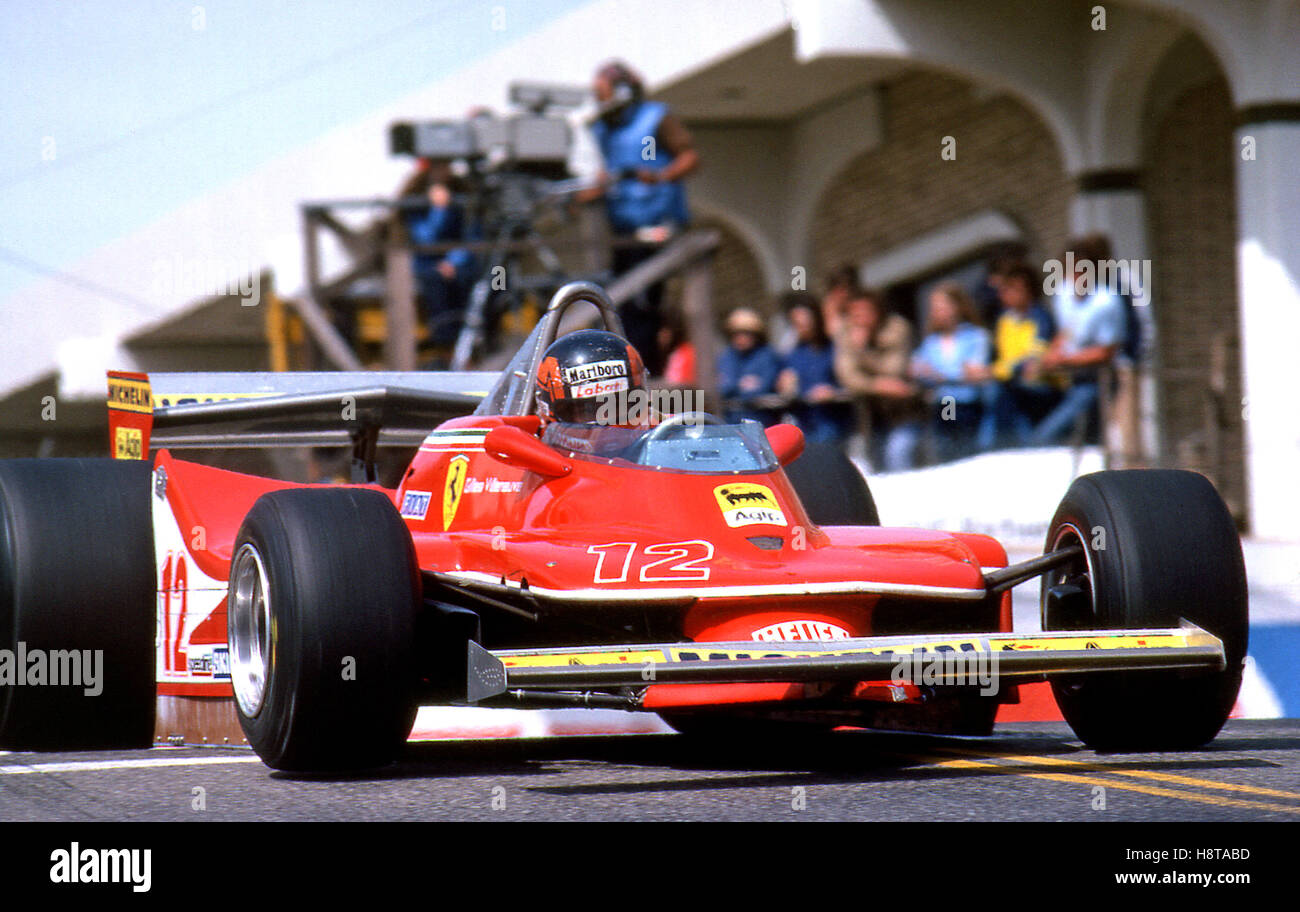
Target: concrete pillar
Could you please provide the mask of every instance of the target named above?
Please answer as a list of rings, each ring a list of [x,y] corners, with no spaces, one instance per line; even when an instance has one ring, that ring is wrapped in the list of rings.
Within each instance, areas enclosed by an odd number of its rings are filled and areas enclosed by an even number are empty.
[[[1243,382],[1247,500],[1251,530],[1258,538],[1300,541],[1300,405],[1295,369],[1300,356],[1300,183],[1300,103],[1264,107],[1247,113],[1236,133],[1238,151],[1236,173],[1238,220],[1237,252]]]
[[[1115,258],[1149,260],[1145,198],[1138,186],[1137,171],[1120,171],[1090,172],[1079,176],[1079,191],[1071,202],[1070,214],[1070,231],[1073,236],[1098,231],[1111,237]],[[1134,294],[1134,303],[1142,307],[1150,303],[1150,289],[1143,288],[1140,295]]]
[[[1152,291],[1147,280],[1151,275],[1145,196],[1140,190],[1139,173],[1135,168],[1086,172],[1078,176],[1079,191],[1071,202],[1069,217],[1071,236],[1099,232],[1110,236],[1115,259],[1146,264],[1129,282],[1148,352],[1155,352],[1155,322],[1149,309],[1152,302]],[[1150,360],[1136,369],[1122,371],[1113,416],[1110,444],[1114,468],[1148,464],[1161,450],[1155,370],[1159,362]]]

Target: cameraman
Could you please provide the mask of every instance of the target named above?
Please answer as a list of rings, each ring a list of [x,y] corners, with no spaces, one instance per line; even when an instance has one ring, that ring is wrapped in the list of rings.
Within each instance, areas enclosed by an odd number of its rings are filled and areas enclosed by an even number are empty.
[[[614,243],[611,266],[618,276],[654,254],[657,248],[634,242],[649,235],[666,237],[690,221],[682,179],[700,165],[691,135],[663,103],[645,99],[642,79],[623,63],[615,61],[603,65],[595,75],[593,90],[600,112],[591,129],[605,163],[595,186],[578,194],[577,201],[585,203],[604,197]],[[645,357],[647,367],[654,375],[662,372],[662,356],[656,344],[663,283],[655,283],[641,298],[623,307],[621,314],[629,340]]]

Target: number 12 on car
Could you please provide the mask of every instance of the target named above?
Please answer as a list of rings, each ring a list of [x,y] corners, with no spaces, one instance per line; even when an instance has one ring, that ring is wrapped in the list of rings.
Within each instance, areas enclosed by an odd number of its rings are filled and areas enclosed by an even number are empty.
[[[713,543],[699,539],[651,544],[642,546],[631,542],[616,542],[592,545],[587,548],[587,553],[596,555],[597,559],[593,574],[593,583],[618,583],[627,581],[634,564],[640,566],[636,577],[640,582],[709,581],[711,570],[706,564],[714,555]]]

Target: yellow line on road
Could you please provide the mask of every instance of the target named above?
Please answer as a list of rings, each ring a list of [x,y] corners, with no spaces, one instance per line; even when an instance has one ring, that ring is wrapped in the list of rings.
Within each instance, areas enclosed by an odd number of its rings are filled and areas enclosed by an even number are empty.
[[[1102,763],[1082,761],[1050,756],[1024,755],[944,747],[936,748],[939,753],[1007,760],[1031,765],[1062,766],[1090,772],[1098,772],[1152,780],[1187,786],[1294,800],[1300,800],[1300,792],[1291,791],[1240,784],[1156,771],[1119,768]]]
[[[1080,785],[1097,786],[1203,803],[1219,806],[1269,810],[1300,814],[1300,807],[1256,801],[1243,800],[1208,794],[1143,785],[1115,779],[1061,773],[1029,772],[1022,768],[994,763],[965,759],[946,760],[940,757],[921,755],[900,754],[899,755],[928,766],[950,769],[971,770]]]
[[[1193,787],[1243,793],[1294,800],[1300,800],[1300,793],[1290,791],[1226,782],[1148,770],[1123,769],[1060,758],[1011,755],[1003,755],[1008,759],[1031,763],[1068,766],[1085,770],[1148,779]]]

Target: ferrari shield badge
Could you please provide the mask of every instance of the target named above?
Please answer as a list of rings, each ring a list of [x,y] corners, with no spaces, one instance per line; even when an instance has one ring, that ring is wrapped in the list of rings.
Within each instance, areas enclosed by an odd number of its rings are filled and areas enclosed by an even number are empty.
[[[461,502],[467,475],[469,457],[464,455],[457,455],[450,460],[445,481],[442,504],[443,514],[444,530],[448,529],[455,516]]]
[[[754,524],[787,525],[787,520],[770,488],[761,484],[735,482],[718,486],[714,489],[715,497],[728,526],[736,527]]]

